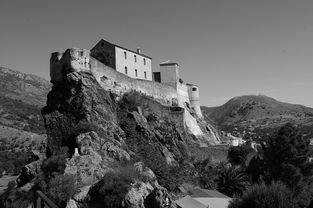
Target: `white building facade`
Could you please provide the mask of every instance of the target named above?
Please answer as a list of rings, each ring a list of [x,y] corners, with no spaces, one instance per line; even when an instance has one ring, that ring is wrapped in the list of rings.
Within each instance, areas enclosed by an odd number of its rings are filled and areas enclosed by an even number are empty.
[[[151,66],[152,58],[140,53],[142,52],[138,48],[136,52],[117,45],[111,43],[107,41],[102,39],[91,49],[91,56],[95,58],[106,65],[109,66],[117,71],[135,79],[141,79],[145,80],[152,81],[152,68]]]

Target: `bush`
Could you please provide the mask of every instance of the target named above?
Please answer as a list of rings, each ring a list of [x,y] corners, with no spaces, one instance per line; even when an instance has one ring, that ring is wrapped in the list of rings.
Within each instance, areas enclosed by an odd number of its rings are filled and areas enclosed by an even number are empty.
[[[250,150],[249,149],[247,146],[232,146],[234,147],[230,147],[228,151],[228,157],[227,155],[229,162],[233,165],[238,165],[245,166],[245,163]]]
[[[76,193],[77,189],[76,177],[72,175],[58,175],[51,179],[49,183],[48,184],[47,194],[55,203],[61,207],[65,207],[68,200]]]
[[[12,208],[26,208],[30,207],[29,205],[33,203],[35,200],[35,196],[33,191],[26,191],[18,189],[14,189],[10,188],[12,189],[8,189],[1,195],[0,196],[0,207],[3,208],[7,207]]]
[[[66,166],[66,159],[68,156],[68,149],[67,147],[63,147],[60,151],[60,153],[52,156],[43,162],[42,169],[44,173],[48,178],[51,177],[56,174],[63,174]]]
[[[121,168],[116,172],[109,172],[96,184],[91,188],[89,193],[90,199],[89,203],[91,207],[99,208],[102,207],[106,208],[117,207],[117,208],[121,206],[121,203],[127,193],[131,187],[131,183],[135,182],[135,179],[138,178],[138,175],[134,169],[134,168],[127,167],[125,168]]]
[[[241,198],[235,199],[230,203],[229,208],[291,208],[295,207],[295,203],[294,203],[291,191],[285,186],[280,183],[273,183],[269,185],[268,186],[264,184],[259,185],[255,185],[250,189],[245,192]]]
[[[238,168],[230,167],[229,168],[225,168],[219,172],[219,176],[217,179],[217,190],[223,193],[228,196],[232,197],[240,195],[245,191],[249,184],[248,178],[242,170]]]
[[[25,166],[28,162],[30,155],[30,153],[26,152],[17,152],[4,151],[0,152],[0,169],[4,170],[9,174],[18,175],[20,172],[23,166]]]

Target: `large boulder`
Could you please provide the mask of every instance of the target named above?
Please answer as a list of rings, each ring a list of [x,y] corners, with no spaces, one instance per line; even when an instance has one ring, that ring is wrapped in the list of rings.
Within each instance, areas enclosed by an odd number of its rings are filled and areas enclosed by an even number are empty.
[[[170,195],[166,189],[162,187],[158,186],[160,187],[153,188],[155,189],[149,194],[145,200],[145,208],[171,208],[175,207],[175,205]]]
[[[76,138],[76,142],[78,146],[79,151],[81,155],[88,155],[90,152],[95,151],[99,153],[103,157],[107,157],[120,161],[128,161],[130,160],[130,156],[126,151],[121,148],[122,145],[120,141],[114,139],[107,135],[102,133],[103,137],[99,137],[97,133],[92,131],[93,132],[89,132],[81,134]]]
[[[143,162],[138,162],[134,164],[134,167],[138,174],[143,178],[153,185],[154,187],[159,185],[156,177],[152,170],[146,166]]]
[[[20,187],[28,183],[37,176],[38,176],[41,170],[41,165],[42,167],[43,160],[38,160],[33,162],[32,162],[23,167],[19,176],[16,181],[17,181],[17,185]]]
[[[144,204],[145,198],[150,194],[153,189],[153,188],[150,183],[147,183],[136,181],[132,186],[125,196],[122,202],[122,207],[125,208],[146,208]]]
[[[47,105],[43,108],[42,112],[47,132],[47,141],[48,154],[57,154],[61,146],[67,146],[71,149],[76,143],[75,139],[77,135],[97,129],[108,127],[108,123],[117,123],[117,120],[115,111],[116,105],[114,101],[114,96],[109,92],[105,90],[99,85],[91,74],[80,72],[74,72],[66,75],[66,77],[62,82],[54,84],[52,89],[48,95]],[[120,134],[117,126],[112,133],[113,137]]]
[[[83,184],[88,185],[92,184],[101,179],[110,169],[109,167],[110,161],[107,162],[103,161],[102,157],[96,152],[91,150],[88,155],[75,156],[70,159],[66,162],[65,174],[67,174],[76,175],[79,182]]]

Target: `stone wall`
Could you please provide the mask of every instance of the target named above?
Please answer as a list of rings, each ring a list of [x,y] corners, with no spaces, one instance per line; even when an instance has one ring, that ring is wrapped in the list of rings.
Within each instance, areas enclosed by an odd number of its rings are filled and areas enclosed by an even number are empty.
[[[71,72],[78,71],[90,71],[90,59],[89,61],[90,55],[90,51],[85,49],[73,48],[69,49],[67,49],[64,53],[56,52],[51,54],[50,63],[50,73],[51,81],[52,83],[59,82],[63,81],[64,76],[69,73]]]
[[[91,72],[95,77],[99,84],[106,89],[111,91],[116,94],[121,95],[132,90],[134,90],[144,94],[152,97],[156,100],[165,105],[177,105],[177,93],[175,88],[171,86],[166,85],[159,83],[146,80],[134,79],[127,76],[103,64],[95,59],[90,57]]]

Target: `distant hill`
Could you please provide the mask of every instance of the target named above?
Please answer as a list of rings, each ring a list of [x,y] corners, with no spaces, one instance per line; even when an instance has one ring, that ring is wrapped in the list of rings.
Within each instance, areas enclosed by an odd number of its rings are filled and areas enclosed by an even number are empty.
[[[45,130],[43,120],[41,113],[41,108],[45,106],[46,104],[47,95],[51,88],[51,84],[46,80],[40,77],[34,75],[26,74],[6,68],[0,67],[0,142],[1,150],[25,150],[35,148],[41,143],[46,140]]]
[[[34,75],[26,74],[13,70],[5,68],[0,67],[0,125],[6,126],[18,129],[35,133],[44,133],[44,129],[43,122],[41,114],[41,108],[45,106],[48,92],[50,91],[51,87],[50,83],[46,80],[40,77]]]
[[[222,130],[233,133],[238,136],[242,136],[248,134],[259,134],[271,132],[287,122],[291,122],[300,125],[301,128],[308,137],[313,138],[313,108],[306,107],[302,105],[292,104],[281,102],[269,97],[262,95],[247,95],[245,96],[239,96],[233,98],[223,105],[218,107],[201,107],[204,115],[205,119],[214,121]]]

